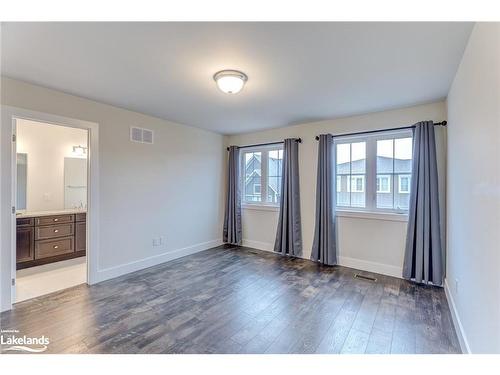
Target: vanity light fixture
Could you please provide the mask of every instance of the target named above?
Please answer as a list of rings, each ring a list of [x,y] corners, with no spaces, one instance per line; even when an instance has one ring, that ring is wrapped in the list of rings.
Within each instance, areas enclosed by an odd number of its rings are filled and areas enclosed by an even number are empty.
[[[241,91],[244,85],[248,79],[247,75],[240,71],[232,70],[223,70],[215,73],[213,77],[219,89],[223,92],[229,94],[236,94]]]
[[[84,147],[80,145],[76,146],[73,146],[73,153],[78,156],[85,156],[87,153],[87,147]]]

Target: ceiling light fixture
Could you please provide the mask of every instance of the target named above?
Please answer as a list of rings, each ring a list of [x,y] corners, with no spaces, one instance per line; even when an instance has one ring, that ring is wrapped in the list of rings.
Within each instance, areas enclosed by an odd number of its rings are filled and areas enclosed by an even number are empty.
[[[223,70],[216,73],[213,77],[219,88],[222,92],[229,94],[236,94],[241,91],[244,85],[248,79],[247,75],[242,72],[234,70]]]
[[[84,147],[80,145],[76,146],[73,146],[73,153],[78,156],[85,156],[87,153],[87,147]]]

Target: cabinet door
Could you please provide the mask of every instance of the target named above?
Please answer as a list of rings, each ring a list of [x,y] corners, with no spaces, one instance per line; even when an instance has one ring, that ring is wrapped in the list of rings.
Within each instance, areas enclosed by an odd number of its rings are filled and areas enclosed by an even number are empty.
[[[30,261],[34,260],[34,227],[20,227],[15,231],[17,232],[16,241],[16,263]]]
[[[86,222],[77,222],[76,225],[75,246],[75,251],[85,251],[86,249]]]

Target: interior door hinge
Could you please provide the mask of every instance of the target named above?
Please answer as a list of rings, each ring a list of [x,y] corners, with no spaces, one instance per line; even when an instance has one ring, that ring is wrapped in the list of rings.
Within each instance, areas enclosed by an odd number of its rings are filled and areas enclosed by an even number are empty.
[[[11,281],[12,286],[15,286],[16,281],[15,278],[12,278]]]
[[[16,134],[13,134],[12,137],[12,142],[16,142]]]
[[[15,214],[16,213],[16,209],[15,206],[12,206],[12,214]]]

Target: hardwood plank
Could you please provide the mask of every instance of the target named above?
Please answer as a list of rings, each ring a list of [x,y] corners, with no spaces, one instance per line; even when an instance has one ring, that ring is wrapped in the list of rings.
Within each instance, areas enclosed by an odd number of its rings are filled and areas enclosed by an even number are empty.
[[[2,329],[17,329],[21,335],[50,337],[51,342],[46,353],[459,353],[459,346],[444,293],[441,288],[418,286],[403,280],[342,267],[324,267],[308,261],[242,247],[222,246],[90,286],[79,286],[16,304],[13,309],[0,315]],[[376,283],[354,278],[356,273],[376,277]]]

